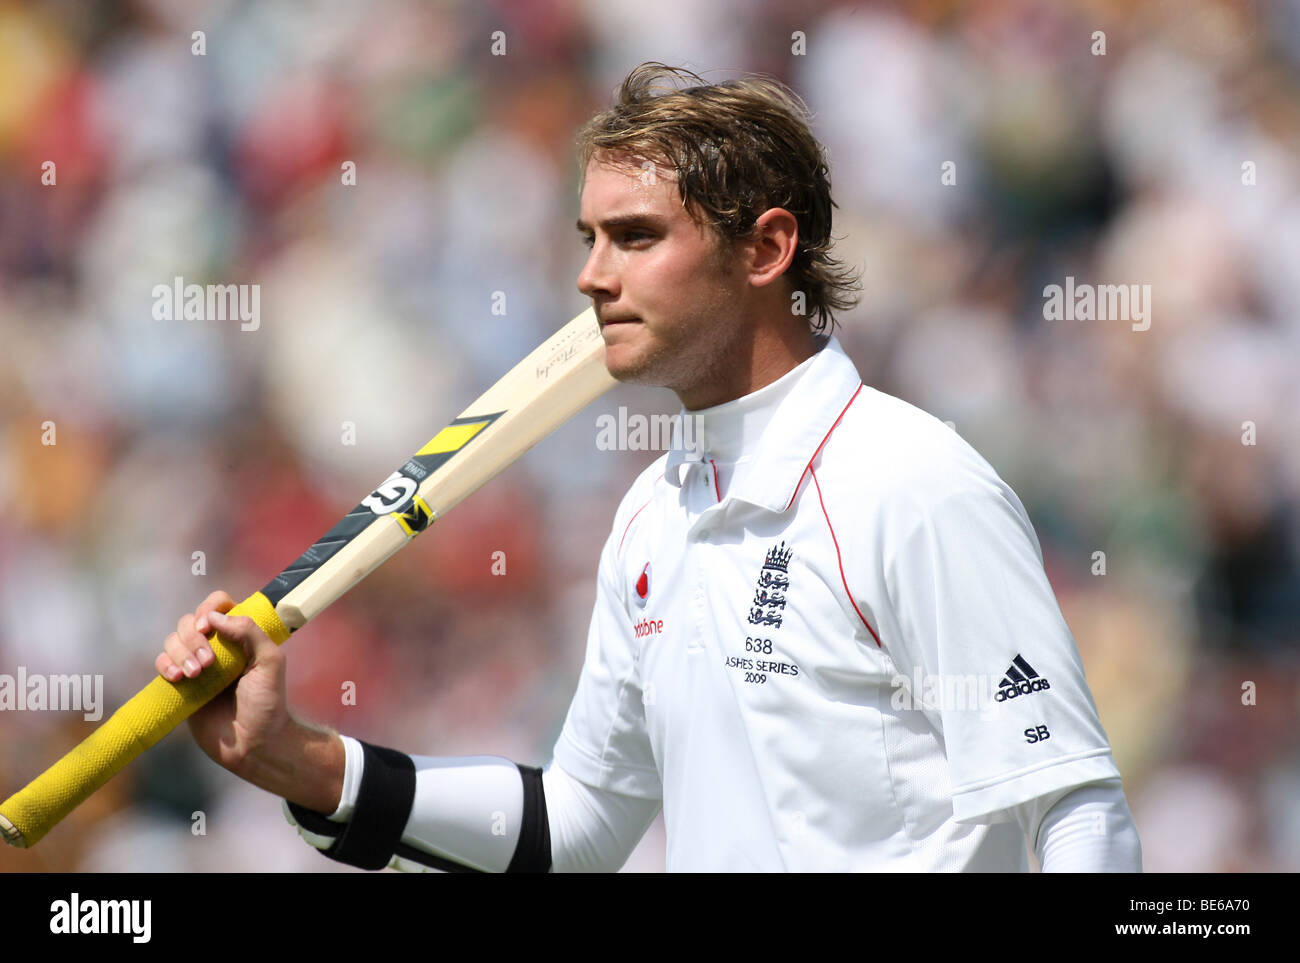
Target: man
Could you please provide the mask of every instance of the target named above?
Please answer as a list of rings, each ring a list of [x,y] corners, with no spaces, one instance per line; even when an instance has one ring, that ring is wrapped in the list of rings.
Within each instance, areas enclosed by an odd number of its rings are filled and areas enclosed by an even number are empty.
[[[295,720],[285,702],[283,653],[249,620],[221,615],[235,600],[216,592],[168,638],[156,666],[168,678],[197,675],[211,660],[204,635],[216,628],[245,646],[251,663],[236,688],[192,718],[195,739],[217,762],[284,799],[303,837],[335,858],[366,867],[541,870],[617,869],[663,805],[671,870],[1022,870],[1027,834],[1045,870],[1139,870],[1139,844],[1078,655],[1044,573],[1036,537],[1018,499],[979,455],[935,418],[865,386],[836,339],[820,332],[833,313],[852,304],[853,277],[830,255],[831,202],[826,165],[797,98],[773,82],[754,80],[707,86],[697,76],[651,64],[630,73],[615,107],[593,119],[579,137],[584,178],[578,227],[592,250],[577,282],[601,320],[608,369],[620,380],[669,387],[703,428],[691,450],[679,446],[645,470],[622,501],[602,553],[586,660],[552,763],[544,772],[495,758],[432,759],[369,746]],[[973,704],[934,695],[932,681],[969,683]]]

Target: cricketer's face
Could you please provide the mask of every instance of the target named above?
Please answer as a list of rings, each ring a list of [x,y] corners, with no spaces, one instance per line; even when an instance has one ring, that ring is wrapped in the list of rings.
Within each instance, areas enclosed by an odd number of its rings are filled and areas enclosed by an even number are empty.
[[[607,369],[619,381],[667,387],[675,391],[689,410],[726,402],[730,384],[736,380],[735,361],[739,353],[734,350],[743,333],[746,276],[736,260],[724,265],[713,233],[694,223],[684,208],[672,173],[633,160],[622,163],[596,158],[587,167],[581,200],[578,227],[591,249],[577,282],[578,289],[591,298],[605,338]]]

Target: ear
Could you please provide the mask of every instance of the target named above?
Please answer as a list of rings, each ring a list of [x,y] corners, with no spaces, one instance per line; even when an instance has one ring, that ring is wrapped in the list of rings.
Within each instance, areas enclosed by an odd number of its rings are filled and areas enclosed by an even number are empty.
[[[766,286],[784,274],[792,263],[799,241],[797,219],[785,208],[770,208],[756,219],[752,237],[753,253],[750,271],[750,283],[757,287]]]

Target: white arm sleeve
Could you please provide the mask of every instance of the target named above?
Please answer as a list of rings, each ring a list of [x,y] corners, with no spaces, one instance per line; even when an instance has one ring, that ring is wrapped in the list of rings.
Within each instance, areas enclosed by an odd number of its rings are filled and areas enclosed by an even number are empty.
[[[558,765],[552,764],[545,769],[543,777],[551,839],[553,872],[613,872],[621,868],[658,813],[661,805],[659,800],[624,795],[593,787],[577,780]]]
[[[415,796],[401,842],[437,858],[486,872],[505,872],[515,854],[523,821],[524,789],[517,765],[504,757],[441,757],[412,756],[416,773]],[[555,764],[544,771],[542,781],[548,819],[552,872],[589,872],[614,871],[621,867],[658,813],[660,801],[622,795],[583,784]],[[354,809],[365,759],[359,741],[343,735],[347,762],[343,790],[338,809],[329,818],[334,822],[347,822]],[[298,828],[302,837],[318,848],[327,849],[333,840]],[[400,858],[392,864],[398,869],[419,871],[429,868]]]
[[[1141,848],[1136,830],[1119,779],[1087,784],[1037,798],[1015,808],[1013,812],[1034,847],[1043,872],[1141,872]]]

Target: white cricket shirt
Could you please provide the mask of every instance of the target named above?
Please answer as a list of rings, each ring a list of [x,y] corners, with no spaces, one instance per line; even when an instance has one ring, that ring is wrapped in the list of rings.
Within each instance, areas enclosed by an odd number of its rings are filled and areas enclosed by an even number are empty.
[[[669,451],[641,474],[621,503],[599,561],[598,591],[581,678],[554,753],[556,765],[591,786],[664,802],[668,870],[1023,870],[1027,863],[1022,831],[1006,810],[1040,796],[1118,775],[1073,641],[1044,572],[1039,544],[1018,497],[956,432],[920,409],[863,385],[853,363],[833,336],[813,358],[755,395],[702,412],[702,451]]]

